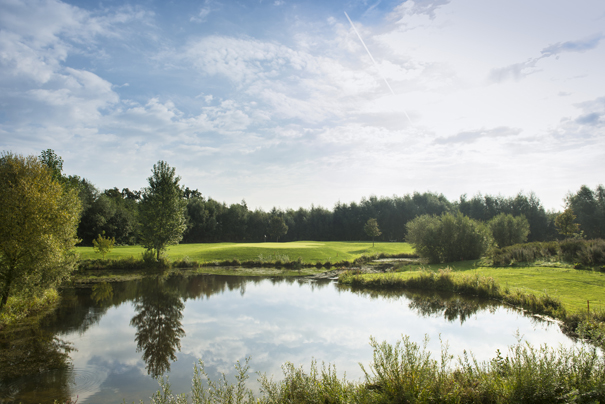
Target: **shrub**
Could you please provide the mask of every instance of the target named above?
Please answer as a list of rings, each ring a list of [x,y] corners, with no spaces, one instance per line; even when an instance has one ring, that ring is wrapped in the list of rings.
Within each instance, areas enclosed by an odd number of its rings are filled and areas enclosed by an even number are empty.
[[[487,224],[491,231],[494,240],[499,247],[503,247],[526,242],[530,231],[530,226],[528,221],[523,215],[515,217],[510,214],[501,213],[490,220]]]
[[[439,217],[435,216],[423,215],[407,223],[407,241],[411,243],[420,256],[426,258],[432,263],[443,263],[480,258],[486,251],[491,241],[491,235],[489,229],[482,223],[465,216],[461,212],[454,215],[447,213]]]
[[[549,242],[538,242],[519,244],[503,248],[491,250],[490,256],[494,265],[510,265],[516,262],[531,262],[542,259],[558,259],[562,261],[578,264],[582,266],[592,267],[605,264],[605,240],[591,240],[569,239],[558,242],[557,241]]]

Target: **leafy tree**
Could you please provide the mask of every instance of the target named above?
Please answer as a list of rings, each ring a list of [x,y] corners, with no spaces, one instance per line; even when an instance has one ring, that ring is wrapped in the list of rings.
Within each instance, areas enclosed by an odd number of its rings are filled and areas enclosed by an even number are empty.
[[[42,289],[55,286],[68,277],[75,267],[76,260],[72,250],[77,241],[76,233],[81,207],[76,189],[62,186],[53,176],[53,172],[37,158],[32,156],[27,157],[5,153],[0,158],[0,310],[4,307],[10,295],[16,293],[35,293]]]
[[[492,232],[492,235],[496,243],[500,248],[520,243],[526,242],[530,231],[529,223],[524,215],[515,217],[510,214],[500,213],[488,222],[488,226]]]
[[[574,222],[576,218],[572,210],[569,206],[565,211],[556,217],[555,222],[559,232],[561,234],[567,238],[573,238],[581,236],[580,229],[580,225]]]
[[[97,239],[93,240],[93,250],[97,253],[101,253],[104,260],[107,253],[111,252],[114,246],[115,242],[115,237],[108,238],[110,237],[105,237],[105,233],[104,230],[102,234],[103,235],[99,234]]]
[[[39,157],[40,161],[45,165],[51,170],[53,180],[60,181],[62,182],[63,178],[64,178],[62,172],[64,162],[62,158],[55,153],[51,148],[46,150],[42,151]]]
[[[157,260],[160,260],[160,253],[165,250],[167,246],[176,244],[182,239],[183,233],[186,228],[186,220],[185,216],[186,202],[183,198],[183,193],[179,185],[180,179],[175,173],[175,168],[170,167],[165,161],[159,161],[153,166],[152,175],[148,178],[149,186],[143,190],[140,206],[141,234],[141,240],[144,247],[156,253]]]
[[[279,237],[285,235],[288,231],[288,227],[284,221],[283,217],[277,216],[273,216],[270,221],[269,232],[273,237],[275,237],[277,242],[279,242]]]
[[[480,258],[486,250],[491,240],[490,230],[482,223],[469,218],[459,212],[455,215],[448,213],[438,216],[422,215],[407,223],[408,240],[414,247],[419,255],[426,258],[432,263],[443,263]]]
[[[364,227],[364,231],[368,236],[372,237],[373,245],[374,248],[374,238],[379,236],[382,234],[379,228],[377,220],[374,218],[369,218]]]
[[[576,221],[579,225],[587,238],[592,239],[601,238],[605,238],[605,187],[602,185],[597,186],[595,191],[584,185],[574,194],[569,194],[565,199],[567,207],[571,208],[576,216]]]

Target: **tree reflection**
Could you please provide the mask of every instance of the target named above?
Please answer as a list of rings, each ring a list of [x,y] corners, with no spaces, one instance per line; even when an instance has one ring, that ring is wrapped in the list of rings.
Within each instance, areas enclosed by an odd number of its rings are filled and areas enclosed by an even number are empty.
[[[45,331],[34,325],[6,331],[0,332],[0,398],[0,402],[22,402],[51,403],[55,400],[66,403],[70,398],[70,388],[74,383],[72,365],[68,354],[75,349],[68,343],[55,337],[53,333]]]
[[[111,303],[113,296],[113,289],[112,285],[106,282],[105,282],[94,285],[92,289],[91,297],[96,304],[101,306],[106,305]]]
[[[141,295],[135,299],[135,309],[137,313],[131,320],[130,324],[137,329],[135,340],[137,344],[137,352],[143,352],[142,356],[149,374],[153,377],[158,377],[170,370],[170,363],[177,360],[176,351],[181,349],[180,339],[185,336],[181,321],[183,317],[184,304],[178,293],[169,289],[161,277],[145,278],[142,284]]]
[[[403,298],[410,300],[409,307],[420,315],[425,317],[434,316],[442,316],[448,321],[452,322],[458,320],[462,324],[472,316],[481,311],[486,310],[491,312],[501,305],[497,302],[475,297],[458,295],[453,293],[422,291],[413,291],[405,289],[376,289],[353,287],[346,285],[336,284],[337,290],[350,292],[376,299],[395,300]]]

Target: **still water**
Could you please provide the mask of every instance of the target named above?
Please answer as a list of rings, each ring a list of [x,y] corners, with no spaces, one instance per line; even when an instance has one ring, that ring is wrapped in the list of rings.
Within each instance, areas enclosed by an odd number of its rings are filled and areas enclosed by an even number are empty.
[[[62,306],[39,326],[0,333],[0,403],[34,403],[77,398],[79,403],[106,403],[147,401],[159,386],[153,376],[169,376],[174,394],[190,391],[193,364],[202,358],[210,375],[216,377],[222,371],[233,379],[235,362],[251,356],[249,386],[257,390],[255,371],[281,376],[281,364],[288,361],[308,369],[312,359],[336,364],[337,370],[351,380],[359,380],[363,375],[358,363],[369,364],[372,356],[369,337],[395,344],[405,334],[418,343],[429,335],[429,348],[438,356],[440,349],[439,337],[448,342],[450,353],[458,355],[470,350],[478,360],[492,359],[497,348],[504,352],[521,337],[530,344],[573,345],[572,341],[562,334],[557,325],[524,315],[518,311],[483,300],[405,292],[380,293],[373,291],[353,290],[330,281],[314,281],[306,279],[260,278],[203,275],[164,278],[154,277],[138,281],[97,285],[93,288],[68,289],[63,291]]]

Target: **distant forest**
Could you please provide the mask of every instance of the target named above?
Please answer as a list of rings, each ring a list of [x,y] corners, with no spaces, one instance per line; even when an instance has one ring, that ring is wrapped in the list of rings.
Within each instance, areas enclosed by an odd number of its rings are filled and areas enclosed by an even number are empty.
[[[407,194],[403,196],[361,198],[361,202],[337,203],[332,210],[313,205],[309,210],[304,208],[283,210],[275,208],[268,212],[259,209],[250,210],[245,202],[228,205],[203,196],[199,191],[183,188],[183,196],[187,201],[187,228],[183,236],[182,243],[219,242],[252,242],[275,241],[271,234],[270,226],[271,218],[277,216],[283,219],[288,228],[287,233],[280,237],[280,241],[314,240],[321,241],[343,241],[372,240],[364,231],[364,224],[371,218],[376,218],[382,234],[375,241],[405,241],[407,222],[422,214],[440,215],[446,212],[460,212],[474,219],[486,221],[501,213],[525,216],[531,225],[528,241],[546,241],[560,238],[554,223],[555,218],[560,212],[546,211],[535,193],[520,193],[512,197],[477,195],[470,198],[463,194],[457,201],[451,201],[441,194],[431,192]],[[106,236],[115,238],[117,244],[136,244],[138,231],[138,208],[141,192],[115,188],[99,192],[94,185],[87,181],[76,177],[83,206],[83,213],[78,230],[78,237],[82,240],[81,245],[91,245],[93,239],[104,232]],[[593,190],[584,185],[574,194],[569,194],[565,199],[567,206],[572,208],[585,238],[605,238],[605,188],[601,184]]]

